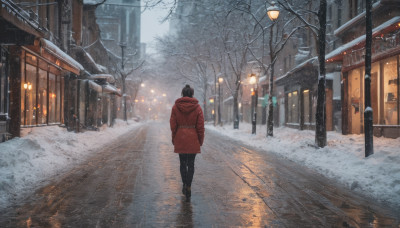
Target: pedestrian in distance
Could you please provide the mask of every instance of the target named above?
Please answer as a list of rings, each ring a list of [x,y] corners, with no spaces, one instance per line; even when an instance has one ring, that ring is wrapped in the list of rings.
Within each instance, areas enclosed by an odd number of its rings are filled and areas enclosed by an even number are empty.
[[[187,85],[182,90],[182,97],[176,100],[172,108],[170,120],[170,125],[172,136],[172,143],[174,146],[174,152],[179,154],[180,164],[180,172],[183,184],[182,193],[186,196],[186,200],[190,202],[191,192],[191,188],[194,172],[194,165],[196,154],[200,153],[204,138],[204,119],[203,112],[196,98],[193,98],[194,93],[194,89]]]

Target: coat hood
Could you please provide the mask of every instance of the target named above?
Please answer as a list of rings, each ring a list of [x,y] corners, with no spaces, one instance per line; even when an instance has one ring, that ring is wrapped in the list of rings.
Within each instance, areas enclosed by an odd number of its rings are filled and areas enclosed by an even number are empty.
[[[177,99],[175,102],[175,104],[179,111],[183,113],[189,113],[195,110],[198,106],[198,100],[195,98],[185,97],[184,97]]]

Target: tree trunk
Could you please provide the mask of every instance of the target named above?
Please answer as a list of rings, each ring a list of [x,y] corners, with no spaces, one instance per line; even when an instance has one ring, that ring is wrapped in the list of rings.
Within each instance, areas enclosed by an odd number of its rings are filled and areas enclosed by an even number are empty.
[[[123,117],[124,121],[127,121],[127,113],[126,96],[126,82],[125,78],[126,79],[124,75],[122,75],[122,84],[123,88],[122,91],[123,95],[122,93],[123,99],[122,98],[123,102]]]
[[[239,129],[239,116],[238,99],[238,91],[235,91],[235,93],[233,97],[233,114],[234,122],[233,120],[234,124],[234,129]]]
[[[319,67],[318,86],[317,99],[316,122],[316,128],[315,141],[317,146],[322,148],[326,146],[327,142],[326,133],[326,98],[325,89],[326,85],[325,76],[325,48],[326,26],[326,16],[327,4],[326,0],[321,0],[318,15],[320,27],[318,36],[319,50]]]
[[[267,129],[267,137],[272,137],[273,135],[273,106],[272,102],[273,90],[274,67],[274,62],[275,54],[273,50],[272,44],[273,38],[273,24],[270,29],[270,37],[269,41],[270,55],[271,66],[270,69],[269,87],[268,110]]]

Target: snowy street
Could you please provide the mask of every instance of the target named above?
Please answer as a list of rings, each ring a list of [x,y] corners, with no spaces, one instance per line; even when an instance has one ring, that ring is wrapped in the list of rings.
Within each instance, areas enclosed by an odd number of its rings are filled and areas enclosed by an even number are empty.
[[[394,227],[400,226],[400,213],[392,206],[385,205],[372,198],[351,190],[338,181],[327,178],[307,167],[294,162],[258,146],[254,136],[250,146],[226,136],[223,128],[207,127],[205,141],[201,152],[196,158],[191,202],[186,202],[181,192],[181,182],[178,155],[173,153],[168,124],[159,122],[149,122],[142,124],[134,124],[126,128],[125,132],[108,136],[98,135],[98,148],[84,156],[79,155],[80,160],[63,166],[64,173],[54,167],[50,171],[57,175],[48,175],[47,180],[39,179],[44,185],[34,192],[29,193],[29,187],[20,187],[20,197],[0,210],[0,227],[180,227],[184,226],[215,227],[249,226],[260,227]],[[92,145],[89,137],[85,138],[90,132],[75,135],[86,140],[89,146],[94,146],[96,135],[92,136]],[[270,150],[275,150],[285,145],[274,142]],[[13,140],[3,144],[1,148],[12,147]],[[76,138],[76,145],[86,146]],[[49,150],[42,149],[42,158],[44,153],[49,153]],[[11,162],[3,161],[2,166]],[[301,151],[307,148],[297,148]]]

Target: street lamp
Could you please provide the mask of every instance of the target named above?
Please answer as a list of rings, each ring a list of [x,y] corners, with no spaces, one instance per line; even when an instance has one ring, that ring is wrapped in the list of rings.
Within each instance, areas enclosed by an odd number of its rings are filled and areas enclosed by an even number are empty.
[[[273,136],[273,105],[272,101],[273,91],[273,86],[274,68],[274,64],[276,55],[272,46],[273,40],[273,28],[275,24],[275,21],[278,19],[279,15],[279,8],[276,6],[274,1],[272,1],[270,6],[267,8],[267,12],[268,16],[273,23],[270,27],[269,47],[270,49],[270,61],[271,61],[269,86],[268,109],[267,131],[267,136]]]
[[[221,114],[221,86],[223,82],[223,78],[221,77],[219,77],[218,80],[218,101],[219,99],[218,104],[218,122],[222,127]]]
[[[268,7],[267,10],[268,17],[273,21],[277,20],[279,16],[279,14],[280,12],[278,7],[274,5],[276,4],[275,3],[273,0],[271,3],[271,6]]]
[[[252,117],[252,134],[256,134],[256,125],[257,115],[258,97],[257,79],[257,75],[255,74],[251,74],[250,77],[250,85],[251,83],[254,87],[253,89],[252,87],[251,93]]]

